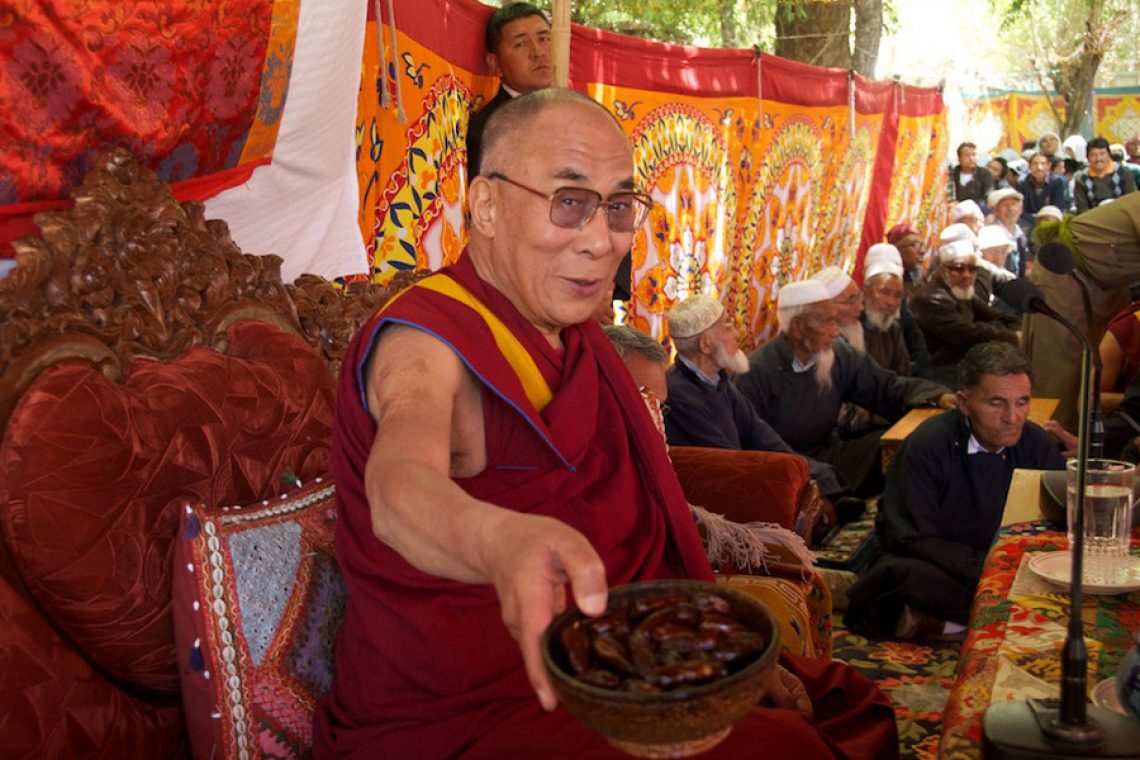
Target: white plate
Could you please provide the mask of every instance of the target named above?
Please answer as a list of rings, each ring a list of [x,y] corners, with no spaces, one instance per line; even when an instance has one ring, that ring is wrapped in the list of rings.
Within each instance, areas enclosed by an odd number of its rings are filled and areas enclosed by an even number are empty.
[[[1091,700],[1094,705],[1121,715],[1128,716],[1128,714],[1119,701],[1116,686],[1116,681],[1114,677],[1108,677],[1096,684],[1092,691]]]
[[[1072,556],[1070,551],[1036,552],[1029,561],[1029,568],[1036,574],[1047,581],[1068,588],[1070,581]],[[1126,593],[1140,590],[1140,558],[1130,557],[1113,583],[1102,583],[1092,582],[1086,579],[1082,586],[1082,590],[1088,593],[1109,595]]]

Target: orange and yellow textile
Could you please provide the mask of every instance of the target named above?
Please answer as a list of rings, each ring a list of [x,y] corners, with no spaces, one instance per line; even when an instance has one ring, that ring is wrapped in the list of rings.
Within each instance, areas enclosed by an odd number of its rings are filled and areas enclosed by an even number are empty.
[[[1045,95],[1039,92],[1004,92],[981,97],[965,98],[965,104],[970,121],[977,121],[987,113],[1000,120],[1002,127],[1002,137],[1000,143],[994,147],[995,151],[1010,148],[1019,151],[1024,141],[1035,140],[1043,133],[1057,131],[1057,125]],[[1093,110],[1095,117],[1092,133],[1104,137],[1111,143],[1124,143],[1131,135],[1140,134],[1140,88],[1106,88],[1095,90],[1093,96]],[[1064,101],[1056,95],[1053,101],[1058,113],[1064,114]]]
[[[168,184],[196,180],[195,200],[244,181],[256,166],[268,163],[272,155],[289,84],[300,5],[299,0],[238,0],[232,3],[194,2],[167,4],[69,0],[15,0],[0,15],[0,189],[0,246],[19,233],[30,233],[30,214],[48,208],[57,208],[88,170],[98,150],[123,144]]]
[[[853,272],[864,249],[881,240],[889,224],[908,215],[933,236],[941,226],[945,173],[940,160],[945,131],[944,105],[938,92],[865,79],[741,50],[712,50],[655,43],[576,26],[572,28],[570,84],[610,108],[631,138],[637,184],[658,203],[636,238],[632,252],[633,294],[626,316],[628,323],[662,337],[666,310],[692,292],[708,292],[727,300],[746,345],[758,345],[774,333],[778,287],[835,263]],[[393,18],[371,19],[366,42],[357,129],[361,229],[370,253],[373,279],[385,281],[401,268],[435,268],[455,260],[464,245],[465,134],[468,115],[497,92],[497,81],[483,74],[483,31],[490,9],[472,0],[395,0]],[[895,170],[896,154],[908,162],[906,176]],[[384,109],[381,94],[386,84],[391,105]],[[380,58],[385,59],[390,77],[381,77]]]

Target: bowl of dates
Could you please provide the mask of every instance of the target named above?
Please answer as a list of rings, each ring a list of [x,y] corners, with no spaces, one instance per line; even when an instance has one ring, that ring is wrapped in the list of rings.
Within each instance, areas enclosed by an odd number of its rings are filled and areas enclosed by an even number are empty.
[[[646,757],[677,757],[703,752],[723,740],[736,722],[758,705],[777,659],[778,636],[775,620],[765,605],[747,595],[712,583],[686,580],[662,580],[634,583],[610,589],[605,613],[593,619],[572,607],[556,617],[544,632],[542,647],[544,661],[562,705],[616,747],[631,754]]]

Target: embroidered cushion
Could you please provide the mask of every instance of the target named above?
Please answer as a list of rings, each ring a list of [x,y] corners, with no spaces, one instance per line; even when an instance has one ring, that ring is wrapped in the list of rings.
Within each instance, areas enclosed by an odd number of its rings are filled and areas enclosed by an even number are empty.
[[[301,490],[245,507],[185,505],[175,552],[174,615],[183,702],[193,753],[196,758],[307,757],[311,752],[313,711],[333,680],[334,648],[347,597],[334,554],[335,489],[330,480],[318,479]]]
[[[0,451],[0,521],[15,565],[39,607],[95,667],[117,683],[153,694],[177,695],[179,689],[170,606],[172,549],[182,502],[248,502],[279,491],[281,474],[289,469],[305,479],[327,471],[335,384],[323,362],[303,340],[264,322],[242,321],[227,329],[228,353],[192,348],[170,363],[140,358],[131,363],[118,383],[105,377],[101,368],[85,362],[62,362],[45,369],[21,398],[5,430]],[[11,682],[5,685],[18,692],[23,686]]]

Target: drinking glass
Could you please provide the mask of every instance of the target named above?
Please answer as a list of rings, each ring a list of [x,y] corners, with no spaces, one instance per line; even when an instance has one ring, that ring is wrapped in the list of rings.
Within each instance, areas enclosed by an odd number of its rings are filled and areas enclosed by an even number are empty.
[[[1084,582],[1103,585],[1117,583],[1116,577],[1124,573],[1129,551],[1129,535],[1132,519],[1135,466],[1127,462],[1105,459],[1088,459],[1085,481],[1083,566]],[[1067,517],[1069,546],[1073,547],[1075,532],[1074,517],[1077,465],[1076,458],[1067,462]]]

